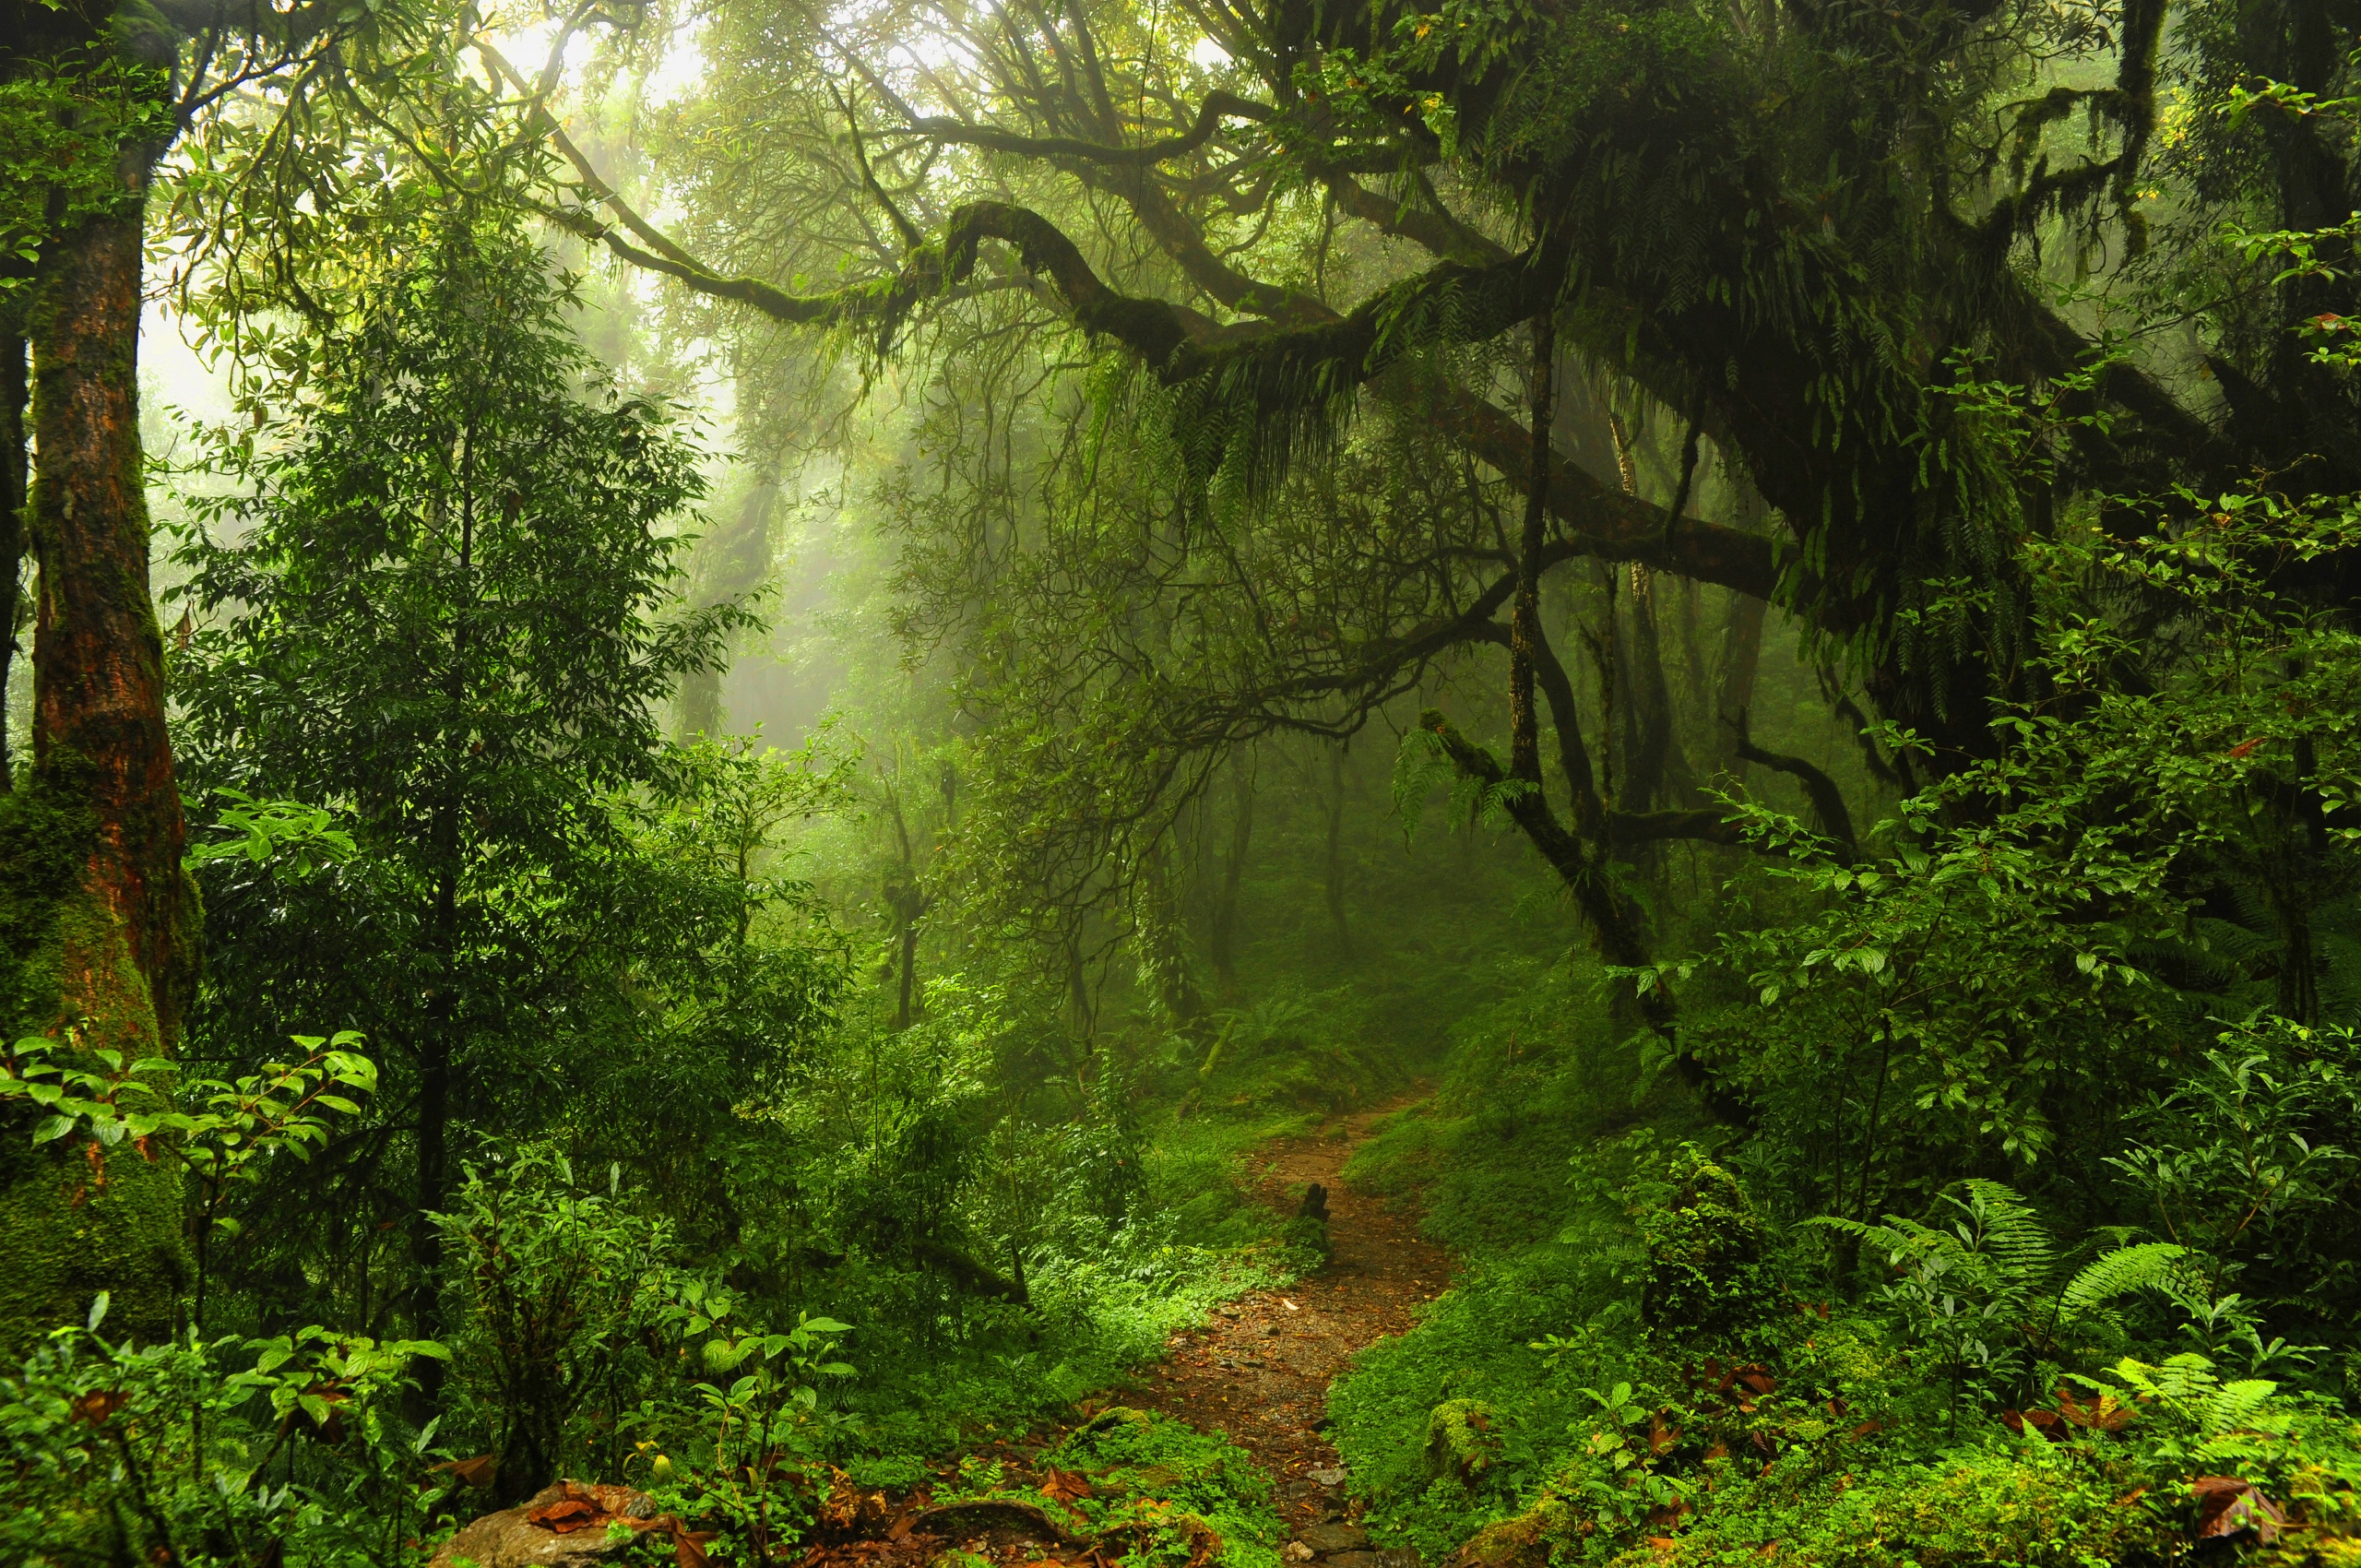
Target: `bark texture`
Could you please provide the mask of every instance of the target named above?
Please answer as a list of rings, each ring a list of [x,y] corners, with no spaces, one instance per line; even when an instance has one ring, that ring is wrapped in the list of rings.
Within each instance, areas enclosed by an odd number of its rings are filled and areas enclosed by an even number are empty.
[[[140,314],[144,159],[126,158],[125,196],[113,212],[82,220],[44,245],[27,323],[32,365],[31,424],[38,456],[28,514],[39,578],[35,612],[32,778],[7,799],[9,849],[49,868],[45,885],[11,887],[6,921],[17,1026],[119,1051],[126,1062],[169,1054],[194,983],[197,922],[194,890],[182,867],[184,827],[165,728],[162,642],[148,588],[149,527],[142,481],[135,362]],[[168,1330],[174,1296],[187,1271],[176,1170],[123,1147],[101,1155],[72,1138],[27,1151],[12,1137],[0,1171],[0,1320],[14,1337],[85,1312],[97,1290],[113,1294],[113,1326],[148,1337]]]

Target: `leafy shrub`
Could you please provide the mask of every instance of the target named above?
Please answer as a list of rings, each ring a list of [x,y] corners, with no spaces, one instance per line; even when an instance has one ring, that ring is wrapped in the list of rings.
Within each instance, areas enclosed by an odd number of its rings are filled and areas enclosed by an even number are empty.
[[[9,1507],[0,1510],[0,1551],[26,1568],[58,1568],[92,1562],[175,1562],[193,1568],[286,1560],[327,1568],[400,1564],[454,1483],[432,1469],[433,1427],[411,1433],[397,1413],[414,1360],[444,1353],[426,1342],[380,1342],[312,1327],[272,1339],[168,1340],[144,1345],[103,1336],[107,1300],[99,1297],[85,1325],[54,1330],[20,1367],[0,1377],[0,1463],[10,1478]]]
[[[504,1503],[518,1501],[561,1477],[569,1462],[579,1475],[614,1473],[623,1459],[622,1412],[647,1396],[663,1370],[656,1329],[676,1280],[668,1226],[637,1214],[621,1199],[619,1170],[611,1170],[604,1194],[579,1182],[573,1162],[548,1145],[529,1145],[469,1169],[452,1213],[440,1218],[457,1294],[457,1408],[467,1423],[481,1430],[497,1456],[495,1496]]]

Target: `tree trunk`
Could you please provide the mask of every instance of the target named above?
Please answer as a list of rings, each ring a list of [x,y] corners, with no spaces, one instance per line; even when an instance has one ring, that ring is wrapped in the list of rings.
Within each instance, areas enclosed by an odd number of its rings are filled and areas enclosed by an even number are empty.
[[[17,647],[17,619],[22,587],[21,566],[25,549],[23,513],[29,492],[30,453],[25,419],[30,397],[28,345],[19,325],[12,320],[0,329],[0,793],[14,788],[14,768],[8,730],[7,696]]]
[[[434,988],[426,1008],[426,1023],[419,1054],[419,1089],[416,1111],[414,1204],[409,1217],[410,1272],[408,1315],[413,1337],[439,1339],[442,1326],[440,1288],[445,1254],[443,1232],[433,1218],[448,1207],[448,1143],[457,1056],[457,992],[458,821],[456,804],[439,810],[432,834],[435,849],[443,857],[429,938],[435,961]],[[440,1360],[426,1357],[420,1364],[412,1412],[421,1416],[433,1408],[442,1380]]]
[[[1218,889],[1209,921],[1208,949],[1218,997],[1226,1006],[1236,1004],[1240,991],[1236,968],[1237,910],[1252,835],[1255,787],[1254,775],[1248,757],[1240,756],[1232,762],[1230,837]]]
[[[1323,884],[1326,905],[1340,954],[1349,961],[1354,952],[1345,893],[1342,835],[1345,812],[1345,758],[1342,745],[1330,747],[1329,781],[1321,800],[1325,818]]]
[[[448,1208],[450,1123],[457,1076],[463,1066],[459,1006],[460,893],[465,855],[463,814],[466,808],[469,682],[474,599],[475,433],[472,420],[460,430],[458,566],[462,600],[452,628],[448,670],[445,679],[446,774],[430,827],[429,856],[436,891],[427,930],[433,978],[419,1058],[420,1082],[416,1118],[415,1204],[410,1217],[411,1266],[409,1313],[413,1336],[439,1340],[442,1327],[440,1289],[445,1259],[444,1236],[434,1218]],[[421,1417],[436,1403],[444,1372],[439,1359],[422,1359],[411,1404]]]
[[[36,461],[29,518],[38,568],[31,787],[7,796],[0,844],[13,873],[4,910],[15,1026],[58,1034],[77,1030],[83,1047],[118,1051],[126,1062],[170,1053],[191,989],[196,960],[197,905],[182,864],[184,827],[166,733],[161,638],[148,588],[149,533],[138,431],[136,358],[141,308],[143,208],[148,156],[125,155],[124,197],[114,211],[84,220],[44,244],[26,323],[32,362],[31,409]],[[187,1273],[179,1177],[167,1162],[147,1163],[126,1146],[87,1158],[68,1139],[34,1152],[11,1138],[0,1166],[0,1335],[12,1338],[85,1312],[96,1291],[112,1293],[113,1329],[148,1338],[170,1329],[176,1293]]]
[[[896,1008],[893,1027],[896,1032],[908,1029],[915,1020],[915,969],[919,935],[918,915],[913,911],[904,911],[899,944],[899,969]]]
[[[1759,664],[1766,606],[1763,600],[1747,596],[1732,596],[1725,632],[1719,695],[1716,702],[1714,751],[1719,771],[1738,775],[1742,765],[1740,725],[1751,704]]]
[[[1689,781],[1686,759],[1678,752],[1671,690],[1665,668],[1656,595],[1660,583],[1642,567],[1631,567],[1631,644],[1619,662],[1625,676],[1629,720],[1627,772],[1624,788],[1617,794],[1619,810],[1643,813],[1686,795]]]

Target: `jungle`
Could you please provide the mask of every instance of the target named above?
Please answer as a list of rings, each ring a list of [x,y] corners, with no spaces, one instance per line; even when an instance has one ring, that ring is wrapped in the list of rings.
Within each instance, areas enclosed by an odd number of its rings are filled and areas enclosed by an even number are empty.
[[[0,1562],[14,1568],[1907,1568],[2361,1564],[2361,12],[2355,0],[0,0]]]

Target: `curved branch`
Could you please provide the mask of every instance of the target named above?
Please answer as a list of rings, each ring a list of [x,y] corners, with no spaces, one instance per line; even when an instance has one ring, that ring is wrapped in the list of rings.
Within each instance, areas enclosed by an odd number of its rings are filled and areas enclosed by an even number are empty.
[[[909,116],[909,132],[942,144],[969,146],[1020,157],[1074,160],[1112,166],[1145,167],[1192,152],[1208,141],[1228,117],[1264,123],[1275,117],[1274,109],[1219,89],[1208,94],[1188,130],[1143,146],[1124,148],[1074,137],[1035,137],[945,116]]]
[[[1472,297],[1488,302],[1485,320],[1495,332],[1528,316],[1546,286],[1546,270],[1504,253],[1484,266],[1447,260],[1340,316],[1327,312],[1312,325],[1250,324],[1226,327],[1187,306],[1121,293],[1105,284],[1069,236],[1032,210],[994,201],[971,204],[950,216],[942,245],[913,248],[899,275],[815,296],[793,295],[756,279],[723,275],[706,267],[649,224],[605,182],[545,110],[543,129],[582,176],[590,195],[649,248],[635,244],[585,213],[545,208],[551,218],[635,265],[674,278],[699,292],[748,305],[782,323],[825,327],[873,321],[884,343],[924,297],[966,280],[984,238],[1013,243],[1026,271],[1050,282],[1079,327],[1139,354],[1167,385],[1194,381],[1224,397],[1249,382],[1256,396],[1301,411],[1307,389],[1333,399],[1349,394],[1416,343],[1442,335],[1447,318]],[[1548,512],[1572,529],[1584,552],[1643,564],[1768,600],[1775,593],[1778,573],[1770,540],[1726,527],[1672,516],[1636,498],[1616,494],[1552,449]],[[1531,464],[1529,437],[1512,417],[1464,387],[1436,387],[1435,422],[1509,481],[1524,487]],[[515,70],[481,41],[478,47],[514,81]],[[1284,306],[1299,310],[1307,298],[1286,290]],[[1468,321],[1452,320],[1453,335],[1476,335]],[[1308,358],[1315,363],[1304,376],[1288,372]],[[1205,278],[1210,291],[1229,292],[1220,279]]]
[[[1611,841],[1619,849],[1642,843],[1669,840],[1691,840],[1734,847],[1750,847],[1750,842],[1738,824],[1726,819],[1723,812],[1714,809],[1676,809],[1633,814],[1617,813],[1608,820]]]
[[[1857,846],[1850,816],[1841,790],[1824,771],[1803,758],[1764,751],[1750,742],[1747,713],[1742,709],[1732,721],[1737,733],[1736,756],[1797,778],[1805,790],[1824,834],[1837,842],[1847,862],[1857,857]]]

